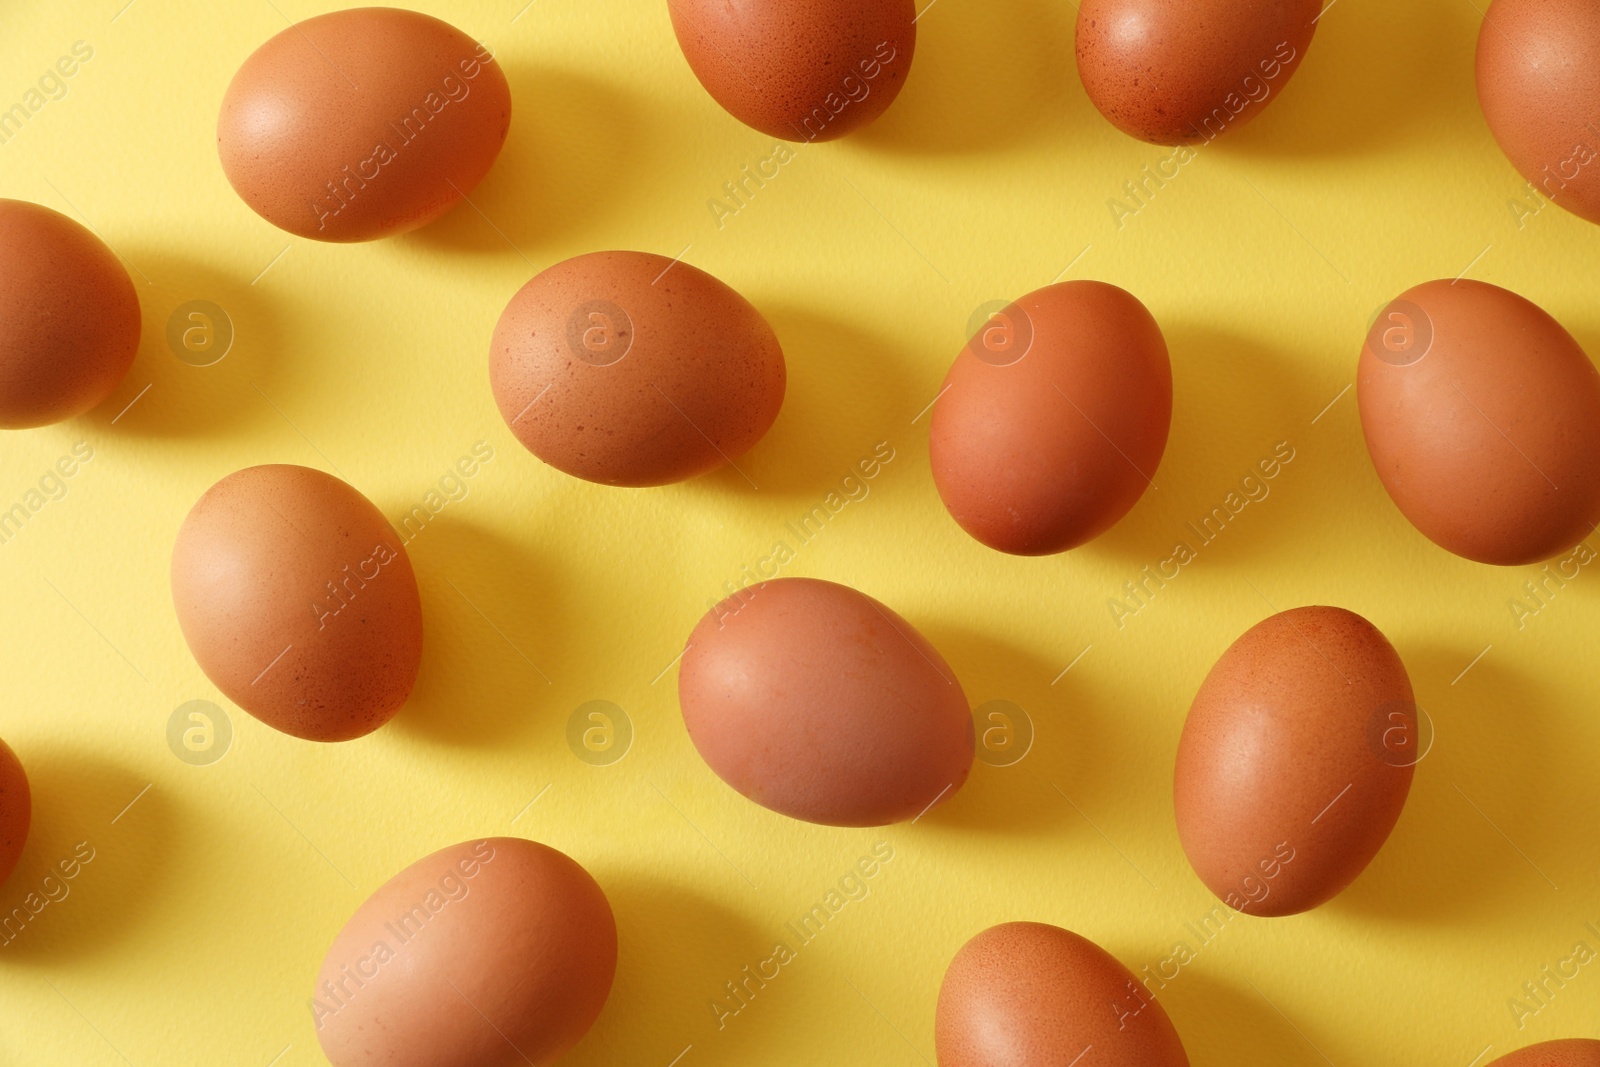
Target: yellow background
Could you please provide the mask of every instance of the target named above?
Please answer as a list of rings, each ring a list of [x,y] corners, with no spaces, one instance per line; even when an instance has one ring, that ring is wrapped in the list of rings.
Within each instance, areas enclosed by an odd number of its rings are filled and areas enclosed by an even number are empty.
[[[1340,0],[1326,14],[1303,67],[1257,123],[1207,147],[1119,231],[1106,201],[1168,152],[1121,136],[1092,109],[1073,71],[1073,8],[1056,0],[940,0],[923,16],[910,83],[885,119],[840,143],[807,146],[721,230],[707,202],[773,145],[717,108],[681,60],[663,0],[439,0],[428,9],[491,44],[508,72],[516,107],[505,153],[467,205],[412,236],[345,248],[288,237],[249,212],[223,179],[212,140],[220,95],[244,56],[292,20],[333,7],[303,0],[8,2],[0,16],[0,106],[10,106],[78,39],[95,55],[0,153],[0,195],[34,200],[88,222],[132,265],[146,324],[134,371],[103,407],[66,425],[4,434],[0,502],[9,506],[78,440],[95,455],[0,553],[1,733],[27,764],[37,805],[32,839],[0,902],[7,912],[83,839],[97,856],[0,958],[0,1063],[320,1065],[307,999],[325,947],[366,894],[422,854],[469,837],[513,833],[552,843],[588,866],[613,900],[623,946],[613,996],[570,1064],[910,1064],[932,1061],[934,1000],[946,962],[967,937],[999,920],[1044,919],[1088,934],[1137,970],[1187,940],[1199,953],[1161,995],[1196,1064],[1466,1065],[1539,1039],[1600,1035],[1600,964],[1590,964],[1518,1031],[1506,1002],[1600,923],[1599,574],[1587,569],[1519,630],[1507,602],[1537,570],[1476,566],[1430,546],[1392,507],[1366,458],[1350,384],[1367,321],[1404,287],[1465,272],[1528,295],[1600,353],[1596,228],[1552,207],[1519,225],[1508,203],[1524,186],[1489,136],[1475,101],[1471,60],[1481,13],[1470,0]],[[782,539],[797,551],[785,573],[845,581],[893,605],[944,651],[974,705],[1005,698],[1027,710],[1038,740],[1015,767],[977,766],[965,790],[917,824],[854,832],[793,823],[743,801],[702,765],[681,726],[671,663],[707,604]],[[1438,732],[1395,834],[1365,875],[1334,903],[1301,918],[1236,920],[1203,949],[1183,926],[1214,906],[1181,854],[1171,814],[1171,762],[1189,699],[1225,645],[1272,608],[1340,604],[1370,617],[1396,644]],[[411,544],[428,632],[417,691],[392,724],[360,742],[324,747],[276,734],[225,702],[188,655],[170,604],[167,560],[178,524],[203,489],[240,466],[289,461],[339,472],[396,521],[482,439],[495,456]],[[741,469],[649,491],[603,489],[559,475],[519,448],[495,410],[486,379],[486,344],[501,307],[534,271],[582,251],[631,247],[685,258],[738,288],[768,316],[786,349],[791,389],[779,421]],[[944,514],[928,471],[924,415],[977,307],[1050,283],[1065,274],[1121,284],[1149,305],[1171,344],[1176,390],[1173,432],[1154,490],[1099,542],[1053,559],[1009,559],[971,541]],[[1297,451],[1271,490],[1120,630],[1106,603],[1282,440]],[[707,1004],[880,839],[896,859],[720,1032]],[[166,346],[167,317],[192,298],[226,308],[238,338],[218,365],[186,366]],[[226,705],[237,736],[220,763],[191,767],[167,747],[167,717],[192,698]],[[614,700],[632,718],[633,750],[610,767],[587,766],[567,747],[567,718],[591,699]],[[809,545],[785,532],[882,440],[897,458]]]

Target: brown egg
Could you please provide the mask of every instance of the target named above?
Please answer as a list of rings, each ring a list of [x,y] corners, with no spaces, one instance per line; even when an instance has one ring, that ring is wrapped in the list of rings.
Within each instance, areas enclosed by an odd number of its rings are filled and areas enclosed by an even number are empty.
[[[29,784],[22,764],[10,747],[0,740],[0,885],[4,884],[14,870],[26,843],[31,823],[32,806]]]
[[[1125,966],[1093,942],[1059,927],[1035,922],[1012,922],[993,927],[972,938],[951,961],[939,993],[934,1027],[938,1067],[1187,1067],[1189,1061],[1178,1034],[1162,1007]]]
[[[555,849],[519,838],[494,838],[450,846],[417,862],[384,884],[360,907],[336,937],[319,973],[311,1005],[319,1042],[332,1067],[522,1067],[549,1064],[574,1046],[592,1026],[609,994],[617,962],[617,932],[611,908],[601,888],[579,864]]]
[[[782,578],[752,586],[717,604],[692,632],[680,667],[679,694],[685,725],[698,752],[719,778],[759,805],[797,819],[834,826],[877,826],[912,819],[955,793],[966,780],[975,751],[970,709],[958,680],[935,648],[911,625],[881,603],[849,587],[815,579]]]
[[[1379,631],[1359,615],[1334,607],[1302,607],[1270,616],[1235,641],[1215,664],[1197,693],[1182,732],[1176,760],[1174,802],[1180,841],[1198,877],[1229,907],[1256,915],[1279,916],[1304,912],[1333,898],[1362,872],[1390,835],[1408,796],[1419,744],[1418,715],[1409,680],[1398,654]]]
[[[494,163],[509,130],[511,101],[506,78],[487,48],[448,24],[423,13],[370,6],[333,12],[297,22],[266,42],[246,59],[226,90],[218,122],[218,150],[227,178],[241,198],[264,219],[293,234],[328,241],[363,241],[409,231],[432,221],[472,191]]]
[[[132,365],[140,338],[141,314],[133,283],[115,254],[91,232],[64,215],[30,202],[0,198],[0,303],[7,309],[0,321],[0,428],[30,428],[65,420],[95,408],[122,382]]]
[[[1172,377],[1166,344],[1156,322],[1136,298],[1114,286],[1090,280],[1052,285],[1025,296],[989,320],[956,358],[932,412],[930,456],[935,483],[948,511],[971,536],[994,549],[1021,555],[1041,555],[1067,550],[1095,538],[1122,519],[1150,485],[1166,446],[1172,412]]]
[[[1490,130],[1513,165],[1543,197],[1592,222],[1600,223],[1600,7],[1591,0],[1493,0],[1480,30],[1475,63],[1479,100]]]
[[[779,342],[760,312],[729,286],[690,265],[647,253],[616,251],[586,254],[552,266],[529,281],[508,303],[494,331],[490,356],[490,382],[501,414],[521,443],[546,463],[574,476],[602,484],[641,487],[681,481],[733,463],[768,431],[782,405],[787,375]]]
[[[1600,1067],[1600,1041],[1588,1039],[1569,1039],[1549,1041],[1526,1047],[1493,1061],[1488,1067]]]
[[[1429,539],[1453,553],[1485,564],[1516,565],[1548,560],[1580,543],[1600,520],[1600,375],[1573,337],[1539,307],[1514,293],[1485,283],[1461,280],[1431,282],[1408,290],[1385,308],[1370,330],[1358,364],[1358,399],[1363,432],[1377,473],[1400,511]]]
[[[1076,46],[1079,74],[1092,102],[1107,119],[1128,135],[1156,144],[1171,145],[1204,143],[1253,120],[1284,89],[1310,45],[1322,0],[1083,0],[1077,11]]]
[[[387,722],[405,702],[417,677],[422,645],[421,607],[416,581],[401,538],[367,499],[341,480],[319,471],[292,465],[264,465],[241,470],[220,480],[201,497],[181,526],[173,553],[172,586],[177,616],[188,645],[208,678],[239,706],[275,729],[309,740],[338,741],[363,736]]]
[[[669,0],[668,5],[676,37],[692,70],[707,92],[738,120],[770,136],[797,142],[833,140],[873,121],[890,106],[906,81],[914,54],[916,9],[913,0],[787,0],[781,3],[730,3],[725,0]]]

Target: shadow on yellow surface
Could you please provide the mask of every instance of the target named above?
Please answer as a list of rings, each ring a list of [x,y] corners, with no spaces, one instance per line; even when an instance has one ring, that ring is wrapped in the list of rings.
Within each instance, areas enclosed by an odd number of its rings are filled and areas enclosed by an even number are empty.
[[[1408,802],[1392,835],[1369,867],[1328,909],[1397,923],[1477,926],[1551,904],[1565,872],[1563,831],[1571,818],[1562,811],[1561,794],[1590,775],[1583,754],[1560,747],[1561,719],[1571,713],[1546,685],[1498,662],[1493,649],[1466,674],[1459,674],[1480,650],[1423,646],[1400,649],[1422,708],[1433,718],[1435,745],[1417,766]]]
[[[550,726],[555,688],[548,674],[570,654],[565,631],[559,627],[563,591],[551,570],[538,562],[522,543],[513,543],[458,516],[423,527],[407,547],[418,575],[423,604],[424,650],[416,687],[395,722],[400,730],[438,742],[469,746],[501,746]]]
[[[142,315],[141,342],[131,371],[110,398],[83,417],[83,423],[97,432],[173,438],[247,434],[261,419],[278,418],[252,384],[259,382],[269,389],[281,362],[276,313],[265,293],[250,286],[250,279],[227,274],[161,250],[133,249],[130,254],[153,285],[132,271]],[[185,362],[169,344],[169,322],[175,315],[180,325],[175,330],[178,345],[191,362]],[[182,307],[192,301],[205,301],[222,309],[226,322],[207,309]],[[231,333],[228,350],[208,366],[218,345]]]
[[[115,948],[159,904],[174,850],[172,812],[164,794],[128,769],[75,748],[19,745],[32,790],[33,821],[25,851],[15,871],[0,890],[0,919],[5,919],[4,936],[12,939],[0,945],[0,971],[9,965],[35,965],[53,969]],[[18,910],[30,916],[24,923],[15,916]]]

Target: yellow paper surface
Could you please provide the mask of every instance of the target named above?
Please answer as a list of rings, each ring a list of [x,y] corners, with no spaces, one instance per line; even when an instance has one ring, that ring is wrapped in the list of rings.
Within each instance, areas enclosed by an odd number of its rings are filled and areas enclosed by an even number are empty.
[[[661,0],[441,1],[428,9],[490,44],[508,72],[516,107],[506,150],[468,205],[408,237],[351,247],[294,239],[258,219],[229,189],[214,153],[214,117],[231,72],[270,34],[331,6],[297,0],[10,0],[0,14],[0,107],[21,100],[78,40],[94,53],[0,150],[0,195],[37,201],[87,222],[128,261],[146,321],[135,369],[102,408],[67,424],[0,437],[0,506],[22,500],[81,441],[94,453],[0,550],[0,640],[7,683],[0,732],[27,764],[36,803],[34,833],[0,903],[9,912],[84,841],[94,856],[0,955],[0,1063],[320,1065],[307,998],[325,947],[365,896],[416,857],[469,837],[519,833],[564,849],[591,870],[614,902],[622,943],[616,988],[572,1065],[929,1063],[936,992],[946,963],[965,939],[991,923],[1027,917],[1074,928],[1139,969],[1173,974],[1159,993],[1197,1065],[1468,1065],[1540,1039],[1600,1035],[1600,964],[1569,963],[1579,942],[1600,951],[1600,715],[1600,575],[1588,568],[1530,600],[1539,568],[1493,569],[1449,556],[1416,534],[1386,497],[1364,453],[1351,383],[1366,323],[1408,285],[1464,273],[1526,294],[1600,352],[1594,281],[1600,230],[1553,207],[1517,217],[1524,184],[1494,145],[1475,102],[1471,61],[1481,12],[1463,0],[1341,0],[1326,13],[1303,68],[1260,120],[1199,152],[1118,227],[1108,201],[1171,153],[1122,136],[1092,109],[1075,75],[1070,3],[940,0],[923,15],[910,83],[885,119],[843,142],[806,146],[731,217],[708,203],[775,147],[722,112],[687,70]],[[805,826],[761,810],[722,785],[696,756],[678,715],[673,662],[697,617],[783,542],[794,554],[781,573],[844,581],[894,606],[944,651],[974,705],[1004,699],[1024,710],[1037,736],[1015,766],[978,765],[960,795],[914,824],[867,832]],[[1395,834],[1364,876],[1328,907],[1294,919],[1236,918],[1207,942],[1190,929],[1215,903],[1188,868],[1173,827],[1170,770],[1187,703],[1216,655],[1274,607],[1337,603],[1370,617],[1398,646],[1437,733]],[[324,747],[276,734],[224,700],[188,655],[169,601],[169,548],[188,507],[220,476],[259,462],[297,462],[340,473],[397,522],[443,483],[456,496],[410,542],[428,633],[421,677],[409,706],[371,738]],[[733,470],[649,492],[600,488],[558,474],[519,448],[494,408],[485,372],[488,337],[502,306],[533,272],[571,255],[611,247],[680,255],[744,292],[772,321],[787,354],[791,390],[776,426]],[[1061,278],[1103,278],[1141,297],[1169,339],[1177,389],[1172,437],[1153,489],[1113,532],[1051,559],[1009,559],[968,539],[944,513],[928,471],[925,413],[978,308]],[[1284,441],[1295,458],[1181,574],[1119,623],[1108,605]],[[710,1005],[880,841],[895,859],[722,1026]],[[173,311],[197,299],[223,308],[236,336],[221,362],[201,368],[178,359],[165,336]],[[204,767],[180,759],[166,737],[173,711],[192,699],[221,704],[234,734],[225,757]],[[615,703],[631,723],[631,751],[606,767],[579,760],[567,739],[573,713],[594,699]],[[864,489],[841,481],[882,441],[895,456]],[[837,514],[807,543],[788,526],[836,494]],[[482,440],[494,457],[459,487],[446,476]]]

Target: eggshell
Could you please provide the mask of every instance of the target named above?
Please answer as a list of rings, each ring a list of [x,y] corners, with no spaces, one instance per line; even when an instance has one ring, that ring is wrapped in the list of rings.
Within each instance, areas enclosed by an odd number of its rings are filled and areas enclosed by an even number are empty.
[[[734,462],[760,439],[774,422],[784,397],[787,370],[777,338],[761,314],[732,288],[690,265],[653,254],[617,251],[586,254],[557,264],[535,276],[508,303],[492,335],[490,381],[501,414],[521,443],[546,463],[576,477],[604,484],[639,487],[682,481]]]
[[[952,960],[939,991],[934,1029],[938,1067],[1187,1067],[1189,1061],[1178,1034],[1162,1007],[1125,966],[1093,942],[1059,927],[1035,922],[1012,922],[989,928],[971,939]]]
[[[0,885],[4,884],[14,870],[26,843],[31,823],[32,806],[30,788],[23,766],[13,750],[0,740]]]
[[[1077,547],[1107,531],[1131,509],[1151,483],[1166,446],[1172,412],[1172,376],[1166,343],[1153,317],[1136,298],[1114,286],[1092,280],[1056,284],[1026,295],[993,318],[971,339],[952,365],[931,416],[930,457],[935,483],[947,510],[970,535],[994,549],[1022,555],[1044,555]]]
[[[579,864],[555,849],[523,839],[502,837],[454,845],[420,860],[381,886],[356,912],[335,939],[319,972],[312,1007],[318,1039],[332,1067],[521,1067],[550,1064],[579,1041],[596,1020],[610,992],[617,961],[617,930],[603,890]]]
[[[779,2],[712,0],[669,0],[668,6],[677,39],[689,65],[707,92],[736,119],[770,136],[797,142],[833,140],[871,122],[889,107],[905,83],[915,51],[915,0],[786,0]]]
[[[1076,47],[1079,75],[1092,102],[1107,119],[1130,136],[1161,145],[1199,144],[1251,122],[1285,87],[1309,48],[1322,0],[1083,0],[1077,10]]]
[[[32,428],[72,418],[97,406],[123,381],[131,366],[140,340],[141,313],[133,283],[115,254],[90,231],[62,214],[30,202],[0,198],[0,305],[7,309],[0,321],[0,428]]]
[[[292,465],[264,465],[241,470],[222,479],[202,496],[181,526],[173,552],[172,589],[178,619],[188,645],[209,679],[239,706],[277,730],[309,740],[338,741],[362,736],[387,722],[405,702],[417,677],[422,645],[421,607],[416,581],[401,538],[368,500],[343,481],[319,471]]]
[[[1191,707],[1179,742],[1174,783],[1174,802],[1180,841],[1197,875],[1227,906],[1256,915],[1279,916],[1304,912],[1333,898],[1361,873],[1383,845],[1399,817],[1410,788],[1418,736],[1417,712],[1409,679],[1397,653],[1379,631],[1359,615],[1335,607],[1302,607],[1276,614],[1253,627],[1229,647],[1208,674]]]
[[[1600,1067],[1600,1041],[1587,1039],[1569,1039],[1549,1041],[1526,1047],[1493,1061],[1488,1067]]]
[[[1591,222],[1600,223],[1600,7],[1590,0],[1497,0],[1490,6],[1479,33],[1476,58],[1476,81],[1481,108],[1495,139],[1517,170],[1534,186],[1537,194]]]
[[[1453,553],[1485,564],[1530,564],[1561,554],[1582,541],[1600,520],[1600,375],[1573,337],[1539,307],[1514,293],[1478,281],[1433,281],[1406,291],[1380,313],[1361,352],[1358,371],[1358,399],[1363,432],[1377,473],[1400,511],[1428,538]]]
[[[267,221],[293,234],[326,241],[363,241],[412,230],[434,220],[471,192],[494,163],[510,128],[511,98],[505,76],[486,48],[444,21],[416,12],[373,6],[333,12],[297,22],[273,37],[248,57],[228,86],[217,122],[218,149],[225,174],[239,196]]]
[[[684,722],[700,755],[721,779],[758,804],[796,819],[836,826],[877,826],[912,819],[953,794],[965,783],[975,751],[969,705],[953,672],[934,647],[906,621],[874,599],[846,586],[809,578],[782,578],[752,586],[717,604],[693,630],[680,666],[679,693]]]

